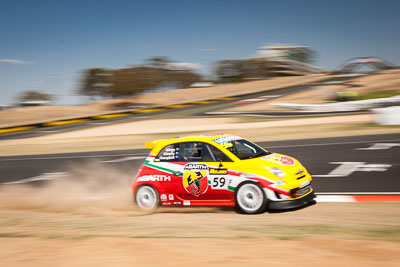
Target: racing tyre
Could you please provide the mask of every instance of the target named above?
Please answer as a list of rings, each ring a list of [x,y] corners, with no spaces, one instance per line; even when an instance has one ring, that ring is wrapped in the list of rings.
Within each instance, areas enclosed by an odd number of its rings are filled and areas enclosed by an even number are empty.
[[[135,198],[136,203],[139,208],[145,211],[151,212],[155,210],[156,210],[159,205],[160,201],[159,199],[159,195],[156,189],[151,186],[147,185],[142,185],[138,187],[136,191]]]
[[[264,192],[262,188],[258,184],[250,182],[246,182],[241,184],[235,192],[235,198],[236,208],[240,211],[247,214],[256,214],[264,212],[267,206],[267,200]]]

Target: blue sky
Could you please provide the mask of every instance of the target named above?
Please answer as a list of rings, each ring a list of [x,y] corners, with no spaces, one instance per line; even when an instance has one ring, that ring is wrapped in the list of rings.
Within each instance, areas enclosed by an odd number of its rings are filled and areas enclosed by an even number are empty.
[[[289,44],[309,46],[316,51],[318,56],[316,64],[324,69],[333,69],[349,58],[360,56],[378,56],[400,66],[400,15],[400,1],[392,0],[338,1],[250,1],[173,1],[84,1],[39,1],[0,0],[0,104],[11,104],[18,93],[27,90],[37,90],[55,95],[57,104],[75,104],[81,102],[74,96],[79,83],[81,70],[92,67],[121,68],[141,63],[147,58],[154,56],[167,56],[176,61],[197,63],[205,66],[205,70],[209,70],[212,63],[218,60],[244,58],[254,54],[259,46],[270,44]]]

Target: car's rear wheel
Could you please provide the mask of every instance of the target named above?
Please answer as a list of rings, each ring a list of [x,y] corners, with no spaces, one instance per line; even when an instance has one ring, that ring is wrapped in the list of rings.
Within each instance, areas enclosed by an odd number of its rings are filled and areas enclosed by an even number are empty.
[[[236,206],[241,212],[249,214],[255,214],[260,213],[265,211],[267,205],[267,201],[263,190],[258,184],[251,182],[245,182],[239,186],[235,193],[235,200]]]
[[[142,185],[137,188],[135,198],[136,203],[139,208],[146,211],[153,211],[158,207],[160,202],[159,197],[159,195],[156,189],[151,186],[147,185]]]

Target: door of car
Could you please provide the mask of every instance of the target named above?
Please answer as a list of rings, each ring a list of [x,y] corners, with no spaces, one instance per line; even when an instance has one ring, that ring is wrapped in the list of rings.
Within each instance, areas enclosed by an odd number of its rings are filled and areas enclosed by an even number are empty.
[[[177,196],[183,199],[192,201],[219,200],[226,200],[231,199],[233,194],[227,190],[229,181],[228,176],[228,165],[233,161],[227,157],[227,156],[214,146],[203,142],[182,142],[180,145],[180,162],[183,166],[183,171],[181,175],[181,180],[177,179],[174,179],[177,183],[173,185],[176,191]]]

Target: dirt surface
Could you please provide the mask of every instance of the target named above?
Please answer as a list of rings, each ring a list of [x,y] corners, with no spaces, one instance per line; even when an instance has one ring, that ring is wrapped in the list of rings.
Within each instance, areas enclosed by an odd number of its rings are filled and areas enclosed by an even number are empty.
[[[399,89],[400,87],[400,70],[388,70],[377,74],[359,77],[352,80],[345,84],[339,85],[328,85],[316,86],[309,90],[285,96],[266,102],[257,102],[253,104],[244,105],[230,108],[223,111],[236,112],[253,112],[271,110],[288,110],[285,108],[280,107],[275,104],[284,103],[307,104],[321,104],[333,98],[338,91],[350,91],[362,94],[379,91]]]
[[[86,214],[82,211],[44,212],[40,210],[1,210],[0,257],[0,266],[188,266],[242,266],[246,265],[259,266],[338,266],[396,266],[400,263],[399,212],[400,204],[358,203],[337,204],[319,203],[301,210],[281,213],[267,213],[253,216],[236,214],[233,210],[223,210],[208,208],[165,209],[156,214],[144,215],[131,209],[123,211],[98,210]]]
[[[257,215],[237,214],[233,208],[162,208],[153,214],[146,214],[133,207],[130,186],[130,182],[135,170],[123,172],[116,167],[104,166],[92,163],[70,166],[70,177],[64,177],[40,187],[23,185],[1,186],[0,193],[0,266],[188,266],[239,266],[248,265],[263,266],[268,264],[274,266],[286,266],[290,264],[301,266],[385,266],[395,266],[400,263],[400,203],[320,203],[297,210],[284,212],[267,212]]]
[[[41,123],[46,122],[58,120],[63,120],[73,118],[89,116],[93,116],[102,114],[107,111],[106,109],[97,107],[85,106],[40,106],[36,107],[31,107],[15,108],[3,110],[0,110],[0,128],[9,127],[27,124]]]
[[[27,238],[4,238],[0,246],[0,258],[2,266],[93,266],[232,266],[339,266],[396,266],[400,263],[399,252],[400,246],[393,243],[328,239],[322,238],[283,241],[266,238],[259,239],[219,240],[205,238],[167,239],[146,239],[100,238],[85,240],[51,240]]]
[[[370,114],[361,114],[363,115],[339,116],[335,116],[324,118],[309,118],[289,119],[251,122],[247,122],[245,117],[240,124],[241,118],[196,118],[166,119],[137,121],[101,126],[80,130],[48,135],[35,138],[35,140],[50,140],[72,138],[78,138],[106,136],[141,134],[148,134],[186,132],[194,132],[227,131],[233,131],[241,129],[247,129],[270,128],[286,126],[294,127],[308,125],[319,125],[323,121],[324,124],[337,123],[345,121],[348,123],[367,122],[372,122],[374,116]]]
[[[298,76],[274,77],[269,79],[231,84],[226,84],[209,87],[197,88],[190,88],[174,90],[159,93],[145,94],[132,98],[132,103],[152,106],[173,105],[190,102],[206,100],[223,97],[227,97],[272,90],[280,88],[299,85],[304,83],[317,82],[332,77],[331,75],[317,74],[318,75]],[[129,99],[119,100],[115,100],[97,103],[102,106],[122,102],[129,102]],[[97,104],[93,104],[94,107]]]
[[[16,108],[5,110],[0,110],[0,127],[8,127],[26,124],[41,123],[51,121],[98,115],[106,113],[117,112],[111,110],[112,106],[121,103],[130,103],[133,105],[159,106],[172,105],[184,103],[237,95],[241,94],[258,92],[266,90],[271,90],[283,87],[322,80],[328,77],[324,75],[312,75],[310,76],[278,77],[267,80],[256,81],[202,88],[194,88],[174,90],[160,93],[146,94],[126,99],[118,99],[94,103],[84,106],[52,106],[32,107]]]

